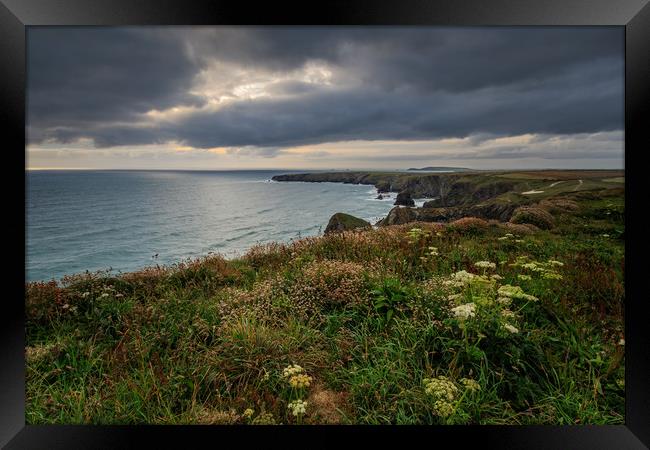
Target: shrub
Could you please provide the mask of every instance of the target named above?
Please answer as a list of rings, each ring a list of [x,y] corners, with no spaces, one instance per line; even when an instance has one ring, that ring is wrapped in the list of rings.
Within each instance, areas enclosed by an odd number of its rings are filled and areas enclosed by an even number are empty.
[[[498,225],[505,229],[509,232],[520,235],[528,235],[532,234],[540,229],[536,225],[526,223],[522,224],[518,224],[510,222],[505,223]]]
[[[365,298],[367,293],[364,267],[356,263],[333,260],[314,261],[306,266],[294,282],[289,292],[289,296],[292,300],[313,305],[317,307],[356,305],[362,302]]]
[[[451,231],[455,231],[461,234],[478,234],[483,232],[489,228],[489,223],[485,220],[480,218],[472,217],[463,217],[465,218],[458,219],[448,224],[448,229]]]
[[[515,210],[511,219],[510,222],[517,224],[531,224],[543,229],[550,229],[554,227],[555,223],[552,215],[548,211],[536,206],[522,206]]]
[[[25,300],[25,313],[28,322],[44,323],[57,316],[57,306],[61,306],[64,302],[63,298],[64,294],[63,290],[57,286],[54,280],[49,282],[40,282],[30,283],[26,285]]]
[[[556,213],[577,211],[579,208],[578,204],[575,201],[563,198],[556,198],[552,199],[547,199],[543,200],[539,203],[539,207],[551,213]]]

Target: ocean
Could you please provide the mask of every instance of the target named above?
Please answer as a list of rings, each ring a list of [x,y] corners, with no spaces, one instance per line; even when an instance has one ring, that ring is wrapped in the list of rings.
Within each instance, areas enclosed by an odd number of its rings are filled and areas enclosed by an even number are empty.
[[[395,194],[383,200],[376,200],[377,192],[373,186],[331,183],[275,182],[270,178],[277,174],[306,172],[296,171],[30,171],[26,172],[26,281],[58,279],[67,274],[110,269],[115,274],[136,270],[151,265],[170,265],[186,259],[218,253],[230,258],[240,255],[255,244],[274,241],[285,242],[298,238],[322,234],[331,215],[343,211],[374,223],[385,216],[393,206]]]

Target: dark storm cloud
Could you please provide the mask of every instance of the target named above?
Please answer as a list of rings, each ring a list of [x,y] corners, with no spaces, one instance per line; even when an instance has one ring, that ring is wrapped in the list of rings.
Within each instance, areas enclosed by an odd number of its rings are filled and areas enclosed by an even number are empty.
[[[83,28],[36,28],[28,30],[28,65],[27,70],[28,124],[36,137],[53,134],[63,140],[77,138],[83,128],[134,120],[138,115],[153,109],[162,109],[180,105],[201,105],[203,100],[188,93],[199,66],[189,58],[184,48],[184,42],[177,35],[156,30]],[[62,128],[58,132],[51,130],[58,127]]]
[[[598,60],[614,60],[621,71],[623,58],[623,30],[611,28],[571,28],[551,27],[529,28],[426,28],[371,27],[359,28],[338,27],[298,28],[270,28],[232,28],[208,31],[194,42],[201,55],[274,70],[289,70],[298,68],[308,60],[324,60],[360,76],[368,84],[377,84],[384,88],[412,87],[425,90],[463,91],[507,84],[539,81],[580,65]]]
[[[88,136],[100,147],[177,141],[197,148],[258,146],[265,157],[283,147],[346,140],[414,140],[450,137],[513,135],[528,133],[563,134],[618,130],[623,128],[623,31],[612,28],[428,28],[337,28],[293,29],[271,28],[184,28],[165,31],[158,29],[104,29],[29,30],[29,136],[31,144],[49,138],[63,143]],[[267,86],[267,97],[235,101],[215,110],[200,110],[177,119],[145,124],[137,123],[148,110],[201,104],[201,98],[188,94],[197,76],[215,60],[272,76],[302,69],[309,61],[321,61],[333,71],[330,85],[285,79]]]

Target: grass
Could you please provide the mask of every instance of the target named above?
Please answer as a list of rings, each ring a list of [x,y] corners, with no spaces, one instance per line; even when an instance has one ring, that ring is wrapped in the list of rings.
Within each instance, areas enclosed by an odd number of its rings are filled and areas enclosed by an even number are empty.
[[[624,196],[595,194],[574,197],[579,208],[571,211],[553,210],[554,228],[521,234],[493,221],[480,226],[465,220],[453,225],[416,223],[302,239],[291,243],[257,246],[235,261],[215,256],[118,276],[102,273],[71,276],[59,282],[26,284],[27,423],[106,424],[169,424],[202,423],[215,424],[320,423],[367,424],[624,424]],[[284,369],[296,363],[306,386],[282,374]],[[306,400],[305,412],[289,410],[290,402]],[[481,268],[480,260],[495,263]]]

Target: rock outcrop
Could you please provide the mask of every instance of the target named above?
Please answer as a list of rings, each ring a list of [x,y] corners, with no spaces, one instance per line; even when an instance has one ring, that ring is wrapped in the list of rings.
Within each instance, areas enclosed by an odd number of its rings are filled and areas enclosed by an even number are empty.
[[[376,223],[380,226],[396,225],[412,222],[417,220],[417,214],[415,209],[407,207],[400,207],[398,206],[393,208],[385,218]]]
[[[516,208],[520,206],[516,204],[492,202],[478,205],[450,207],[432,208],[406,208],[397,206],[390,211],[387,217],[376,223],[380,226],[402,224],[416,221],[427,222],[450,222],[465,217],[475,217],[487,220],[498,220],[502,222],[507,222],[511,217]]]
[[[404,191],[397,194],[395,203],[393,204],[395,205],[410,206],[414,206],[415,204],[414,200],[412,199],[411,194],[409,191]]]
[[[351,215],[339,212],[334,214],[330,219],[325,230],[325,234],[352,230],[360,228],[371,228],[371,224],[364,220]]]

